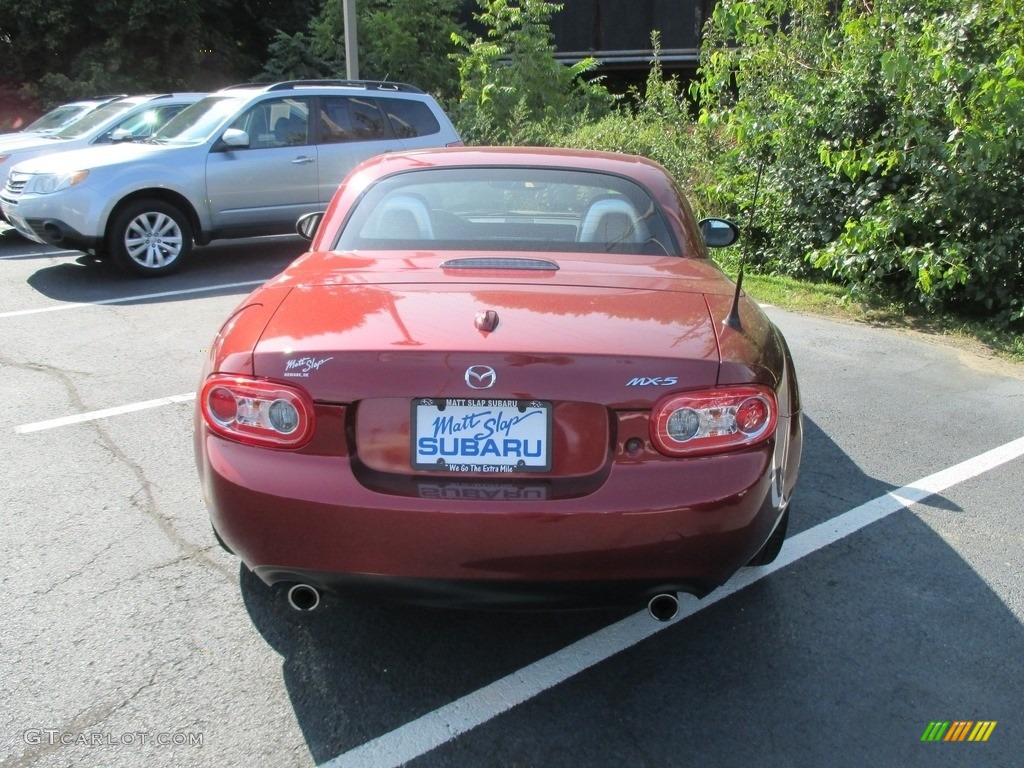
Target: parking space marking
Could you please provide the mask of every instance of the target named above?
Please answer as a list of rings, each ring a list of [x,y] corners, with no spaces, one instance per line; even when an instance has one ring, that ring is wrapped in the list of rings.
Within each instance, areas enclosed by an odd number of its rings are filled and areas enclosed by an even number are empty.
[[[644,612],[634,614],[468,695],[321,764],[321,768],[395,768],[417,758],[574,676],[791,564],[871,524],[940,492],[1024,456],[1024,436],[996,448],[883,495],[787,539],[778,558],[771,565],[743,569],[727,583],[702,600],[690,597],[680,604],[680,614],[670,622],[657,623]]]
[[[120,406],[63,417],[16,426],[13,431],[20,434],[25,434],[90,421],[171,404],[195,400],[196,394],[194,393],[176,395]]]
[[[49,250],[47,251],[40,251],[36,252],[12,254],[0,256],[0,260],[11,260],[32,258],[36,258],[42,256],[53,256],[77,254],[81,254],[84,252],[72,250]]]
[[[135,295],[99,300],[91,302],[76,302],[24,310],[9,311],[0,313],[0,318],[7,318],[87,307],[126,303],[179,296],[228,289],[261,285],[267,281],[266,279],[221,284],[147,294]]]

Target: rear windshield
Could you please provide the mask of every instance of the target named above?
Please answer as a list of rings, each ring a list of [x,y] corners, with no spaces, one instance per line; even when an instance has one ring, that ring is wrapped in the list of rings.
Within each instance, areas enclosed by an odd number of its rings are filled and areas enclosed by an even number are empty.
[[[678,253],[660,210],[645,190],[625,178],[602,173],[552,168],[484,167],[451,169],[440,168],[412,171],[384,178],[366,192],[355,207],[343,229],[336,247],[342,250],[392,250],[397,249],[559,252],[608,252],[659,255]]]

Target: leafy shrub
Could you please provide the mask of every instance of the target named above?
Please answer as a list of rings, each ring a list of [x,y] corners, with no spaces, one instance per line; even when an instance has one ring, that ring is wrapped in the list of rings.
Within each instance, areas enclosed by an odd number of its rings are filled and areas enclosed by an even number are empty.
[[[619,104],[617,109],[596,121],[580,121],[568,126],[566,131],[555,139],[565,146],[627,153],[645,156],[660,162],[672,171],[684,168],[681,159],[681,137],[686,133],[686,125],[689,121],[681,88],[676,80],[664,81],[660,63],[656,55],[644,94],[632,93],[632,99]]]
[[[460,50],[451,57],[457,63],[461,98],[453,109],[455,122],[467,144],[546,144],[548,138],[559,133],[560,127],[570,125],[582,116],[597,117],[607,111],[613,99],[600,84],[587,81],[581,76],[596,66],[596,60],[587,59],[567,68],[554,59],[553,37],[547,22],[563,6],[541,0],[479,0],[480,11],[475,17],[487,30],[487,40],[454,33],[452,40]]]
[[[443,99],[456,98],[457,68],[449,57],[456,49],[451,40],[452,34],[462,33],[456,18],[459,0],[360,0],[357,4],[357,25],[359,76],[364,79],[392,80],[411,83]],[[320,69],[343,78],[346,72],[342,0],[325,0],[320,13],[309,22],[310,56],[320,61]]]
[[[814,267],[855,286],[879,288],[922,307],[981,314],[1003,324],[1021,324],[1024,317],[1024,208],[1018,203],[1024,190],[1024,22],[1009,0],[926,0],[910,5],[889,0],[843,4],[837,16],[832,0],[723,0],[716,6],[702,50],[701,71],[693,92],[702,105],[697,127],[714,153],[716,183],[707,193],[735,211],[755,209],[754,260],[760,266],[800,274]]]

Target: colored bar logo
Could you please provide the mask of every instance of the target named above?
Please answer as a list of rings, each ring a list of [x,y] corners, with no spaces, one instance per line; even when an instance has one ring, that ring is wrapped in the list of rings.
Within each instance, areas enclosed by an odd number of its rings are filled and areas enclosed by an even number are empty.
[[[965,741],[978,742],[988,741],[998,721],[934,721],[929,723],[921,738],[921,742],[961,742]]]

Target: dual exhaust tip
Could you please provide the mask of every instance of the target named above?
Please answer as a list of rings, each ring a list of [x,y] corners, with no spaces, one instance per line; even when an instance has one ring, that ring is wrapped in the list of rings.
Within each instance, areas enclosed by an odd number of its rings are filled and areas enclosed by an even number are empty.
[[[291,586],[287,592],[287,600],[290,607],[299,613],[308,613],[313,611],[321,604],[321,595],[318,589],[308,584],[299,583]],[[677,595],[673,593],[661,593],[654,596],[649,600],[647,608],[651,617],[662,622],[669,622],[678,615],[679,605]]]

